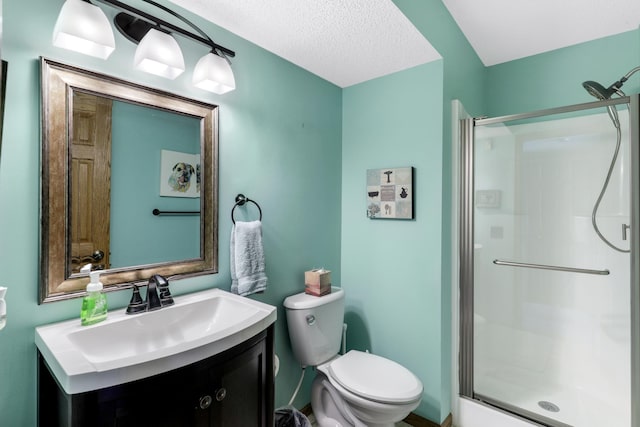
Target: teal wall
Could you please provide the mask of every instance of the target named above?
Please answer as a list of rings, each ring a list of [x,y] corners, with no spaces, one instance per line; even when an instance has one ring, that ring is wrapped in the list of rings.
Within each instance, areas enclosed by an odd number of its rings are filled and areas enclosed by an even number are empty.
[[[332,269],[335,280],[340,281],[341,143],[341,89],[250,43],[214,26],[191,14],[184,14],[222,44],[237,51],[233,66],[238,89],[223,96],[217,96],[191,87],[189,72],[172,81],[134,71],[131,64],[135,48],[116,33],[117,50],[105,61],[51,47],[51,34],[62,0],[22,0],[3,3],[3,58],[9,62],[8,83],[0,172],[0,284],[7,286],[8,322],[0,338],[0,426],[36,426],[36,383],[34,329],[38,325],[79,317],[80,299],[37,305],[39,241],[40,127],[39,75],[38,57],[43,56],[211,103],[220,105],[220,149],[219,153],[220,237],[219,274],[172,282],[173,293],[180,294],[216,287],[230,289],[228,244],[231,226],[230,212],[237,194],[243,193],[259,202],[264,213],[263,227],[269,289],[255,298],[279,306],[276,333],[276,349],[282,363],[276,386],[276,405],[287,404],[297,382],[299,371],[291,353],[281,304],[284,297],[302,290],[304,270],[321,264]],[[185,63],[194,64],[205,53],[200,46],[178,38],[185,54]],[[125,307],[131,291],[117,291],[108,294],[111,307]],[[300,395],[296,402],[299,407],[309,402],[308,392]]]
[[[346,88],[343,95],[342,242],[342,286],[346,294],[347,343],[349,348],[369,351],[392,359],[407,367],[421,379],[425,388],[421,405],[417,411],[433,420],[440,418],[440,402],[441,324],[438,303],[441,297],[441,263],[442,119],[442,84],[443,68],[441,60]],[[414,166],[414,220],[368,219],[366,215],[366,169]]]
[[[581,82],[589,80],[597,81],[606,87],[619,79],[632,69],[640,64],[640,30],[635,30],[604,38],[494,66],[487,68],[486,81],[486,115],[493,117],[568,105],[596,101],[583,89]],[[628,94],[640,93],[640,73],[635,73],[621,89]]]

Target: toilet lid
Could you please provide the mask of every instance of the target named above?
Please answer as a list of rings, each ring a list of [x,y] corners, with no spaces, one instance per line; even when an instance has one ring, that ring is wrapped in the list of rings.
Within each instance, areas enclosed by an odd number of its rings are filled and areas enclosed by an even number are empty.
[[[385,358],[368,353],[352,350],[329,364],[329,373],[336,382],[349,391],[367,399],[385,403],[409,403],[419,399],[423,390],[422,384],[418,378],[408,370],[399,364]]]

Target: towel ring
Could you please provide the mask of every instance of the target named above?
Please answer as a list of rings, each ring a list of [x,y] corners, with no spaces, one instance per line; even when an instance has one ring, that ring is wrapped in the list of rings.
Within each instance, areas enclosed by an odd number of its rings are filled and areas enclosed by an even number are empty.
[[[234,213],[236,207],[239,206],[243,206],[245,203],[250,202],[254,204],[258,209],[259,210],[260,218],[258,219],[262,220],[262,211],[258,203],[251,199],[250,199],[242,194],[238,194],[235,199],[235,203],[232,209],[231,213],[231,217],[233,224],[235,224]]]

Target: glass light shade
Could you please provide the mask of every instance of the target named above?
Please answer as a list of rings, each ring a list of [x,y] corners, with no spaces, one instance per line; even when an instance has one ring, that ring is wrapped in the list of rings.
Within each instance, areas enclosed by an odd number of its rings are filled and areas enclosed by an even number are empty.
[[[115,50],[115,41],[113,31],[108,19],[104,13],[99,7],[81,0],[66,0],[61,10],[55,25],[53,35],[53,45],[59,47],[106,59]]]
[[[235,89],[235,79],[231,68],[227,60],[213,53],[209,53],[201,58],[196,65],[194,70],[192,82],[198,88],[219,94],[223,94]]]
[[[152,28],[141,40],[136,50],[134,58],[134,64],[135,68],[146,72],[168,78],[173,80],[186,70],[183,57],[180,47],[174,38],[170,35]]]

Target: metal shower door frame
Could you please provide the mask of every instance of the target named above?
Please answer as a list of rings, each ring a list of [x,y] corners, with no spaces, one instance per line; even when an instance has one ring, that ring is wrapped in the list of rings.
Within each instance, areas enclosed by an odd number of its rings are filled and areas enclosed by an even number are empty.
[[[630,261],[631,331],[631,423],[630,427],[640,427],[640,260],[638,256],[640,252],[640,94],[631,96],[554,108],[519,114],[489,118],[470,118],[460,120],[460,170],[461,176],[459,188],[459,328],[459,392],[460,396],[485,404],[531,421],[541,422],[554,427],[567,427],[566,424],[533,414],[475,393],[473,381],[474,339],[474,176],[474,149],[475,127],[560,114],[624,104],[628,105],[629,112],[631,167],[631,226],[630,233],[631,255]]]

